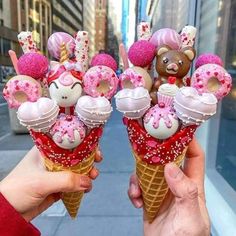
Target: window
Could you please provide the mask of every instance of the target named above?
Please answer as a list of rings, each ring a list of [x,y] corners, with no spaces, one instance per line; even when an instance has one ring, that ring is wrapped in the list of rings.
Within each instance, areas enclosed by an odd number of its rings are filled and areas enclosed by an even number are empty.
[[[20,4],[21,2],[21,10],[25,10],[25,0],[21,0]]]
[[[25,24],[23,22],[22,25],[22,31],[26,30]]]
[[[3,10],[3,0],[0,0],[0,10]]]
[[[39,12],[39,2],[36,2],[35,4],[35,8],[37,13]]]
[[[29,0],[29,9],[33,9],[33,0]]]
[[[220,191],[225,199],[236,213],[236,203],[231,199],[236,196],[236,150],[235,146],[236,140],[236,62],[236,48],[235,44],[236,36],[236,26],[235,22],[236,12],[236,0],[232,0],[230,8],[224,1],[220,1],[220,7],[216,4],[212,4],[212,8],[209,10],[209,1],[204,1],[201,5],[201,12],[199,36],[199,44],[198,53],[209,52],[217,54],[223,58],[225,63],[225,67],[231,75],[233,79],[233,87],[230,94],[222,101],[221,106],[217,113],[217,116],[209,121],[209,125],[208,134],[211,138],[207,142],[209,146],[207,156],[208,157],[207,166],[208,175],[212,182]],[[222,20],[221,24],[218,24],[219,16]],[[216,179],[221,180],[222,181],[216,181]],[[210,0],[211,3],[215,1]]]
[[[4,20],[2,19],[0,19],[0,26],[4,26]]]
[[[29,30],[32,31],[33,31],[33,22],[31,18],[29,18]]]
[[[236,79],[236,67],[235,63],[236,51],[235,43],[236,37],[235,16],[236,12],[236,0],[224,1],[220,0],[216,2],[215,0],[202,1],[199,7],[200,15],[199,22],[198,47],[197,49],[198,53],[209,52],[219,55],[224,61],[225,67],[231,75],[233,79],[233,87],[231,92],[220,104],[217,114],[199,130],[199,135],[206,151],[206,188],[208,208],[213,227],[213,235],[225,235],[233,235],[229,232],[235,232],[236,210],[236,159],[236,150],[235,146],[236,140]],[[225,215],[220,214],[225,211]]]
[[[44,19],[45,15],[45,7],[46,6],[42,5],[42,16]]]
[[[225,66],[231,75],[233,79],[233,87],[230,94],[223,100],[222,105],[220,119],[221,124],[220,125],[218,146],[217,153],[216,165],[216,169],[236,192],[236,150],[235,146],[236,140],[236,82],[236,44],[235,46],[236,38],[236,26],[235,22],[236,12],[236,0],[231,1],[231,8],[229,16],[228,31],[228,35],[227,44],[225,44],[226,49]]]
[[[8,52],[11,48],[11,41],[3,38],[1,38],[2,54],[4,55],[8,55]]]

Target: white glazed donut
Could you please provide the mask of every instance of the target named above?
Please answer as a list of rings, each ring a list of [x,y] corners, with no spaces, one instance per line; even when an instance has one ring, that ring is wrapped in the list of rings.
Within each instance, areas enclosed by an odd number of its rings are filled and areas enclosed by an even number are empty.
[[[192,76],[191,81],[191,86],[197,89],[197,90],[200,94],[207,93],[211,93],[215,95],[218,100],[220,100],[224,97],[229,93],[232,86],[232,79],[229,73],[222,67],[218,65],[214,64],[206,64],[202,66],[201,66],[196,70]]]

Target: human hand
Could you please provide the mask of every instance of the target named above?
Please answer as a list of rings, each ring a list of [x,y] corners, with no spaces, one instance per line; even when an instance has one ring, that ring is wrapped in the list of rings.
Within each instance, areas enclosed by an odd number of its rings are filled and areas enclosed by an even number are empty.
[[[93,167],[88,176],[76,174],[70,171],[50,172],[47,171],[44,166],[43,159],[36,147],[33,147],[26,155],[22,161],[13,169],[7,177],[0,182],[0,191],[2,194],[15,209],[23,216],[26,221],[30,221],[40,214],[54,203],[60,199],[60,192],[90,191],[92,187],[92,183],[91,179],[96,179],[99,173],[97,169]],[[102,158],[99,148],[96,153],[95,160],[96,162],[100,162]]]
[[[149,225],[144,211],[144,235],[149,236],[162,236],[166,235],[170,236],[174,235],[183,236],[181,235],[202,236],[206,236],[210,235],[210,223],[205,201],[204,184],[204,173],[205,169],[204,160],[204,153],[195,138],[191,142],[187,151],[183,171],[173,163],[170,163],[165,166],[165,178],[170,189],[154,221]],[[131,201],[136,208],[141,208],[143,205],[143,201],[137,177],[134,173],[130,179],[130,184],[128,192]]]

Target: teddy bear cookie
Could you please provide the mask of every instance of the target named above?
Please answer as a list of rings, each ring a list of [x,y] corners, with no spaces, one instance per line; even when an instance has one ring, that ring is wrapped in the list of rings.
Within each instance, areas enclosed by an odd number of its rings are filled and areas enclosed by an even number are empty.
[[[156,59],[156,63],[155,68],[158,74],[158,76],[155,80],[150,94],[152,101],[153,104],[157,104],[157,93],[158,89],[161,84],[166,83],[169,76],[173,76],[176,77],[176,84],[179,88],[183,86],[183,79],[187,74],[190,68],[191,64],[191,63],[195,57],[195,51],[193,47],[187,46],[179,50],[174,50],[170,48],[170,47],[166,45],[163,45],[157,49]]]

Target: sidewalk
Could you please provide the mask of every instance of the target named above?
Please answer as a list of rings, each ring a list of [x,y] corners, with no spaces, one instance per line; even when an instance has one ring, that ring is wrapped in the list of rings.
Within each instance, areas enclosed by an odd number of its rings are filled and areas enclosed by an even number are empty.
[[[98,167],[100,171],[100,175],[94,183],[92,192],[85,195],[79,214],[78,218],[74,220],[70,219],[61,203],[55,205],[32,222],[41,230],[43,236],[63,236],[69,234],[73,236],[81,235],[86,236],[137,236],[142,235],[142,221],[141,210],[133,208],[127,196],[127,190],[129,177],[133,170],[134,164],[131,154],[125,128],[122,123],[122,118],[118,112],[114,111],[111,119],[107,125],[102,139],[101,146],[104,156],[104,161]],[[2,139],[0,137],[0,176],[1,178],[20,161],[28,149],[33,145],[29,136],[25,135],[10,135]]]

